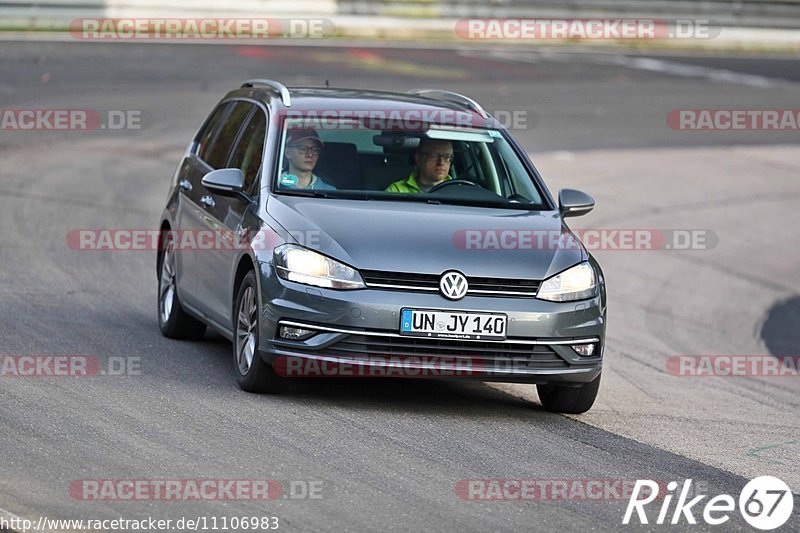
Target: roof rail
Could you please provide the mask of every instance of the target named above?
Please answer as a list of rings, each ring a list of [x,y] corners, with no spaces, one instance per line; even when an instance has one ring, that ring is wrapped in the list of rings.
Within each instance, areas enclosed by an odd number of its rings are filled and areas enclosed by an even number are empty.
[[[289,91],[287,87],[281,83],[277,81],[265,79],[254,79],[246,81],[241,87],[243,88],[248,87],[252,87],[259,85],[267,86],[275,89],[280,93],[283,104],[287,107],[291,107],[291,99]]]
[[[409,91],[408,93],[423,96],[427,96],[436,99],[464,104],[484,118],[489,118],[489,114],[474,100],[458,93],[435,89],[417,89]]]

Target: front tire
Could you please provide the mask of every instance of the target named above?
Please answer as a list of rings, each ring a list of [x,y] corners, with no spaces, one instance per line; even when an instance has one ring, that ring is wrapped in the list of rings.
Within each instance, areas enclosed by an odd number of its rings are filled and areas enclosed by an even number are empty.
[[[259,316],[258,293],[255,272],[251,270],[244,278],[239,288],[232,315],[234,335],[233,344],[233,356],[237,382],[244,391],[256,393],[279,393],[285,388],[285,382],[274,371],[271,365],[263,361],[258,351],[259,341]]]
[[[159,328],[164,336],[175,339],[196,340],[201,338],[205,333],[206,325],[188,314],[183,310],[177,293],[176,274],[176,265],[174,249],[174,243],[171,238],[165,237],[162,241],[165,245],[159,261],[158,304],[158,316]]]
[[[569,387],[555,384],[537,385],[537,390],[542,406],[547,410],[553,412],[572,414],[579,414],[588,411],[592,406],[598,394],[601,377],[599,374],[594,380],[577,387]]]

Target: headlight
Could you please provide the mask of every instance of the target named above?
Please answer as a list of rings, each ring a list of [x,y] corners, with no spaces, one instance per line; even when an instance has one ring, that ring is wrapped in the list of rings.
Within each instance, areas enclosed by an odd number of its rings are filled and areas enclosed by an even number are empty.
[[[366,287],[358,271],[344,264],[313,251],[294,244],[285,244],[274,248],[273,255],[274,263],[277,273],[281,278],[299,283],[326,288],[341,289],[358,289]]]
[[[583,262],[544,281],[541,285],[536,298],[557,302],[572,301],[590,298],[596,295],[597,291],[597,279],[594,270],[588,262]]]

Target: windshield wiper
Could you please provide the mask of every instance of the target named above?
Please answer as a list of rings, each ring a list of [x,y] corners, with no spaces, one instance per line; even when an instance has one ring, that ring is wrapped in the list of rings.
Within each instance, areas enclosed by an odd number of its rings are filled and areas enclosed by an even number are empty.
[[[509,202],[503,198],[496,201],[481,199],[457,198],[440,197],[435,199],[430,199],[429,203],[445,204],[450,205],[459,205],[477,207],[497,208],[506,209],[531,210],[540,209],[537,204],[529,203],[519,203]]]

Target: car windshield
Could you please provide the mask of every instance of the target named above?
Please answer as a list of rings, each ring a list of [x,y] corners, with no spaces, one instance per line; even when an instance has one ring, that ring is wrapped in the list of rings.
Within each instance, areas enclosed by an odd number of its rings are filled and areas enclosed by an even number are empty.
[[[350,119],[319,121],[286,119],[282,133],[280,159],[281,165],[273,184],[273,191],[281,194],[367,200],[408,201],[535,210],[548,209],[547,201],[523,163],[499,130],[428,125],[412,129],[374,128],[362,121]]]

